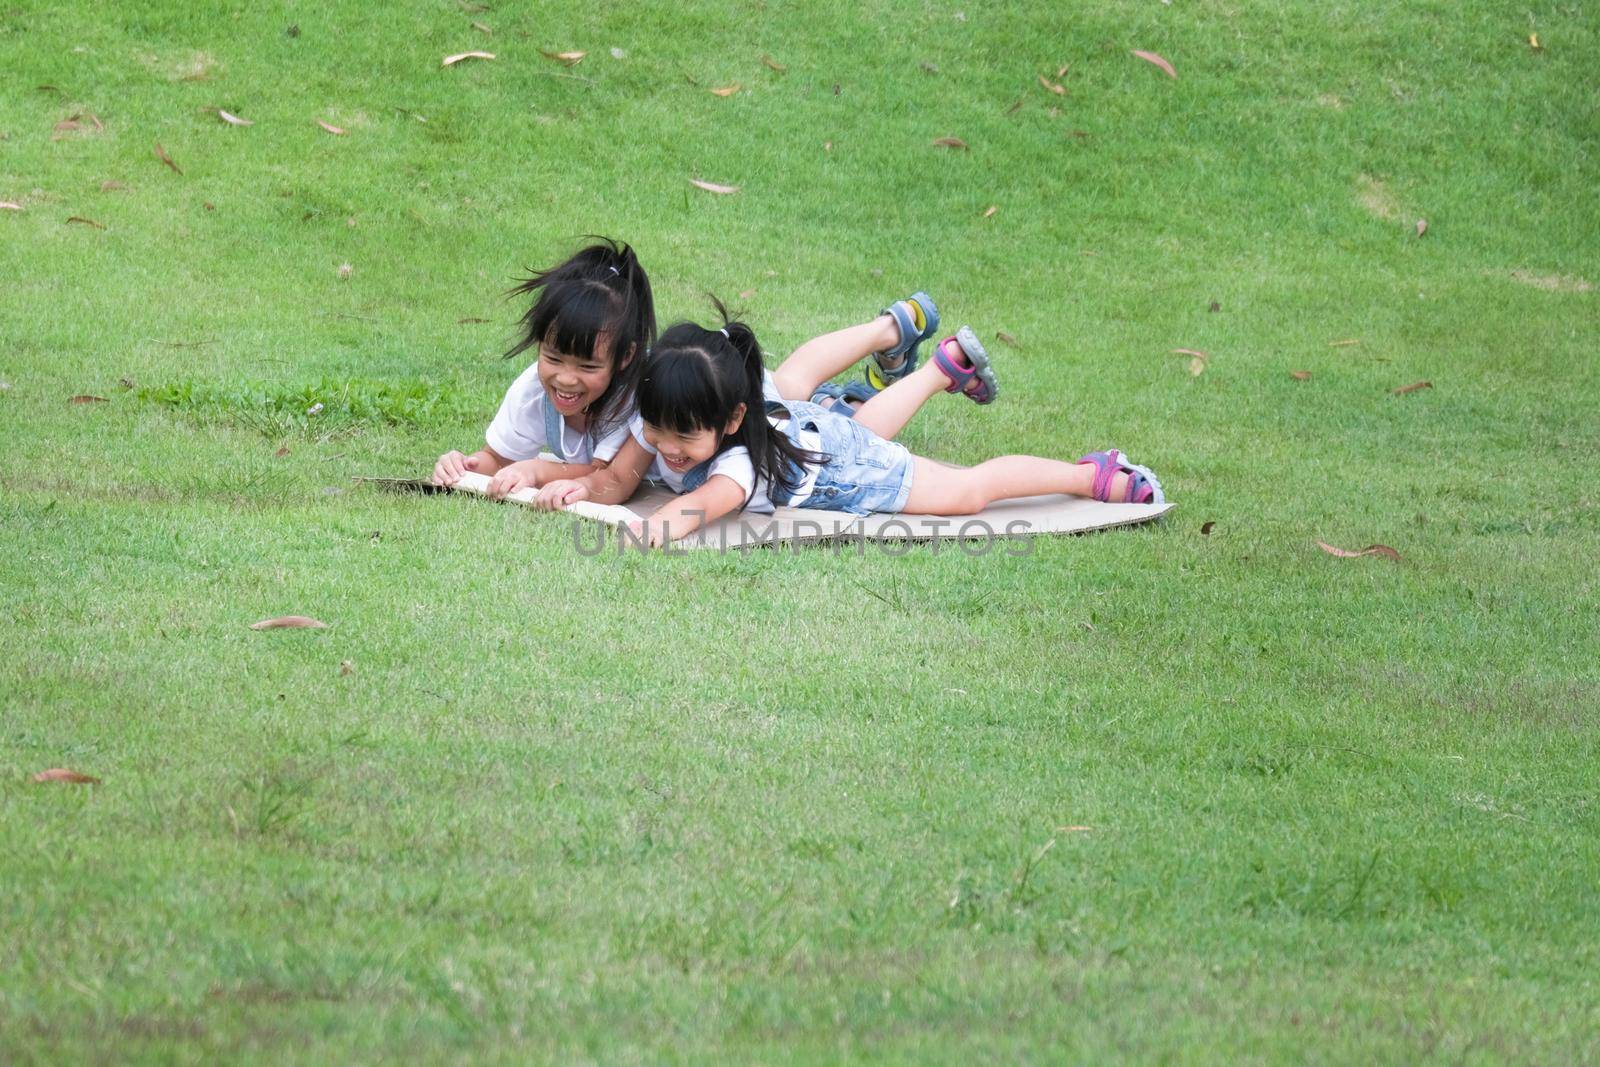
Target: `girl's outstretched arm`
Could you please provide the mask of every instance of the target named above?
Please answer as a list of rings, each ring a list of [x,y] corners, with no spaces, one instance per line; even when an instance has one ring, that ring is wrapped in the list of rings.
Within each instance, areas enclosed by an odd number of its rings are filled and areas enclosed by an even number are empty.
[[[487,491],[489,496],[499,498],[521,489],[538,487],[558,480],[583,478],[603,468],[600,463],[572,464],[535,458],[505,464],[494,474]]]
[[[732,478],[719,474],[710,477],[700,488],[677,497],[638,524],[637,531],[654,548],[689,535],[735,510],[745,501],[747,491]]]
[[[454,485],[468,471],[492,476],[512,462],[489,448],[485,447],[469,455],[453,450],[440,456],[436,463],[432,478],[434,484],[444,486]]]
[[[581,500],[589,500],[604,504],[622,504],[632,496],[654,459],[654,455],[650,453],[631,435],[611,463],[582,476],[553,480],[545,484],[535,501],[536,506],[553,510]]]

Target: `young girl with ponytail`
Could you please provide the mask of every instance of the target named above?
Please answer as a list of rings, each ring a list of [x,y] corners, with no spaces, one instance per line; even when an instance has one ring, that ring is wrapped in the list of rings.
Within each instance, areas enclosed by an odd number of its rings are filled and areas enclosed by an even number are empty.
[[[947,516],[975,514],[997,500],[1054,493],[1139,503],[1164,503],[1162,488],[1150,469],[1126,461],[1116,450],[1092,453],[1073,463],[1032,456],[1002,456],[969,469],[948,466],[913,454],[875,430],[897,431],[907,417],[937,391],[965,391],[977,378],[977,338],[966,326],[936,347],[933,361],[869,397],[852,418],[808,401],[771,398],[756,337],[745,323],[730,321],[719,303],[724,325],[714,330],[683,322],[668,329],[646,357],[636,395],[638,408],[628,452],[608,469],[546,485],[537,498],[538,505],[555,509],[583,499],[614,505],[625,502],[648,471],[681,495],[638,524],[638,533],[654,546],[681,538],[739,509],[770,513],[775,506],[828,509],[858,514],[903,512]]]
[[[467,470],[492,476],[488,492],[497,498],[522,488],[585,475],[609,463],[628,439],[635,387],[645,350],[653,343],[656,331],[652,292],[648,278],[630,247],[604,238],[549,270],[535,272],[511,292],[537,298],[521,319],[521,336],[506,357],[533,350],[537,359],[512,383],[485,434],[486,446],[469,455],[450,450],[438,459],[432,480],[437,485],[452,486]],[[538,458],[543,451],[555,455],[555,461]]]

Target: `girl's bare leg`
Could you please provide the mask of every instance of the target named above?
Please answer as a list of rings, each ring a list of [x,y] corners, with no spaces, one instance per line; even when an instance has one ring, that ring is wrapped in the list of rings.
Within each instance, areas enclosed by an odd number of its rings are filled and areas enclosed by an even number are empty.
[[[860,405],[854,416],[857,422],[885,439],[893,439],[927,401],[950,385],[950,379],[930,360],[910,374],[890,384],[883,390]]]
[[[1078,464],[1032,456],[1012,455],[993,459],[972,468],[951,467],[915,455],[912,485],[904,510],[909,513],[940,515],[973,515],[997,500],[1053,493],[1062,493],[1085,497],[1092,496],[1095,468],[1093,464]],[[1123,499],[1130,475],[1120,471],[1113,478],[1109,495],[1112,500]]]
[[[867,323],[835,331],[809,340],[792,352],[773,373],[779,395],[788,400],[809,401],[819,385],[849,368],[870,354],[892,347],[900,341],[899,327],[891,316],[885,313]]]

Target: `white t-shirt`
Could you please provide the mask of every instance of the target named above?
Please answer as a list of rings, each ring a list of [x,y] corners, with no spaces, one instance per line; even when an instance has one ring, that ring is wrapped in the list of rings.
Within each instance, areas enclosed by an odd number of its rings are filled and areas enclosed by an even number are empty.
[[[537,362],[528,367],[511,385],[485,434],[486,443],[497,454],[514,461],[532,459],[545,450],[555,453],[570,463],[611,462],[627,439],[631,413],[627,413],[612,430],[597,442],[589,432],[573,430],[563,418],[559,420],[561,441],[547,441],[545,405],[550,402],[538,377]]]

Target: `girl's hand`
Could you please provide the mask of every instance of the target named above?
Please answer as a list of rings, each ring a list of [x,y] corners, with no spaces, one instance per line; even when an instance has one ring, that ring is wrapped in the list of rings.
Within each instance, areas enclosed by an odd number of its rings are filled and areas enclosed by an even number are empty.
[[[493,499],[501,499],[524,488],[536,488],[539,482],[531,461],[509,464],[497,472],[491,480],[486,494]]]
[[[631,536],[631,541],[627,542],[636,545],[642,544],[652,548],[661,547],[669,543],[665,524],[651,519],[641,519],[631,521],[625,524]]]
[[[561,479],[547,484],[541,489],[534,503],[537,508],[549,510],[559,510],[567,505],[590,498],[590,488],[581,481],[573,479]]]
[[[476,456],[467,456],[455,449],[440,456],[433,471],[432,484],[448,487],[457,483],[465,472],[476,470],[479,464]]]

